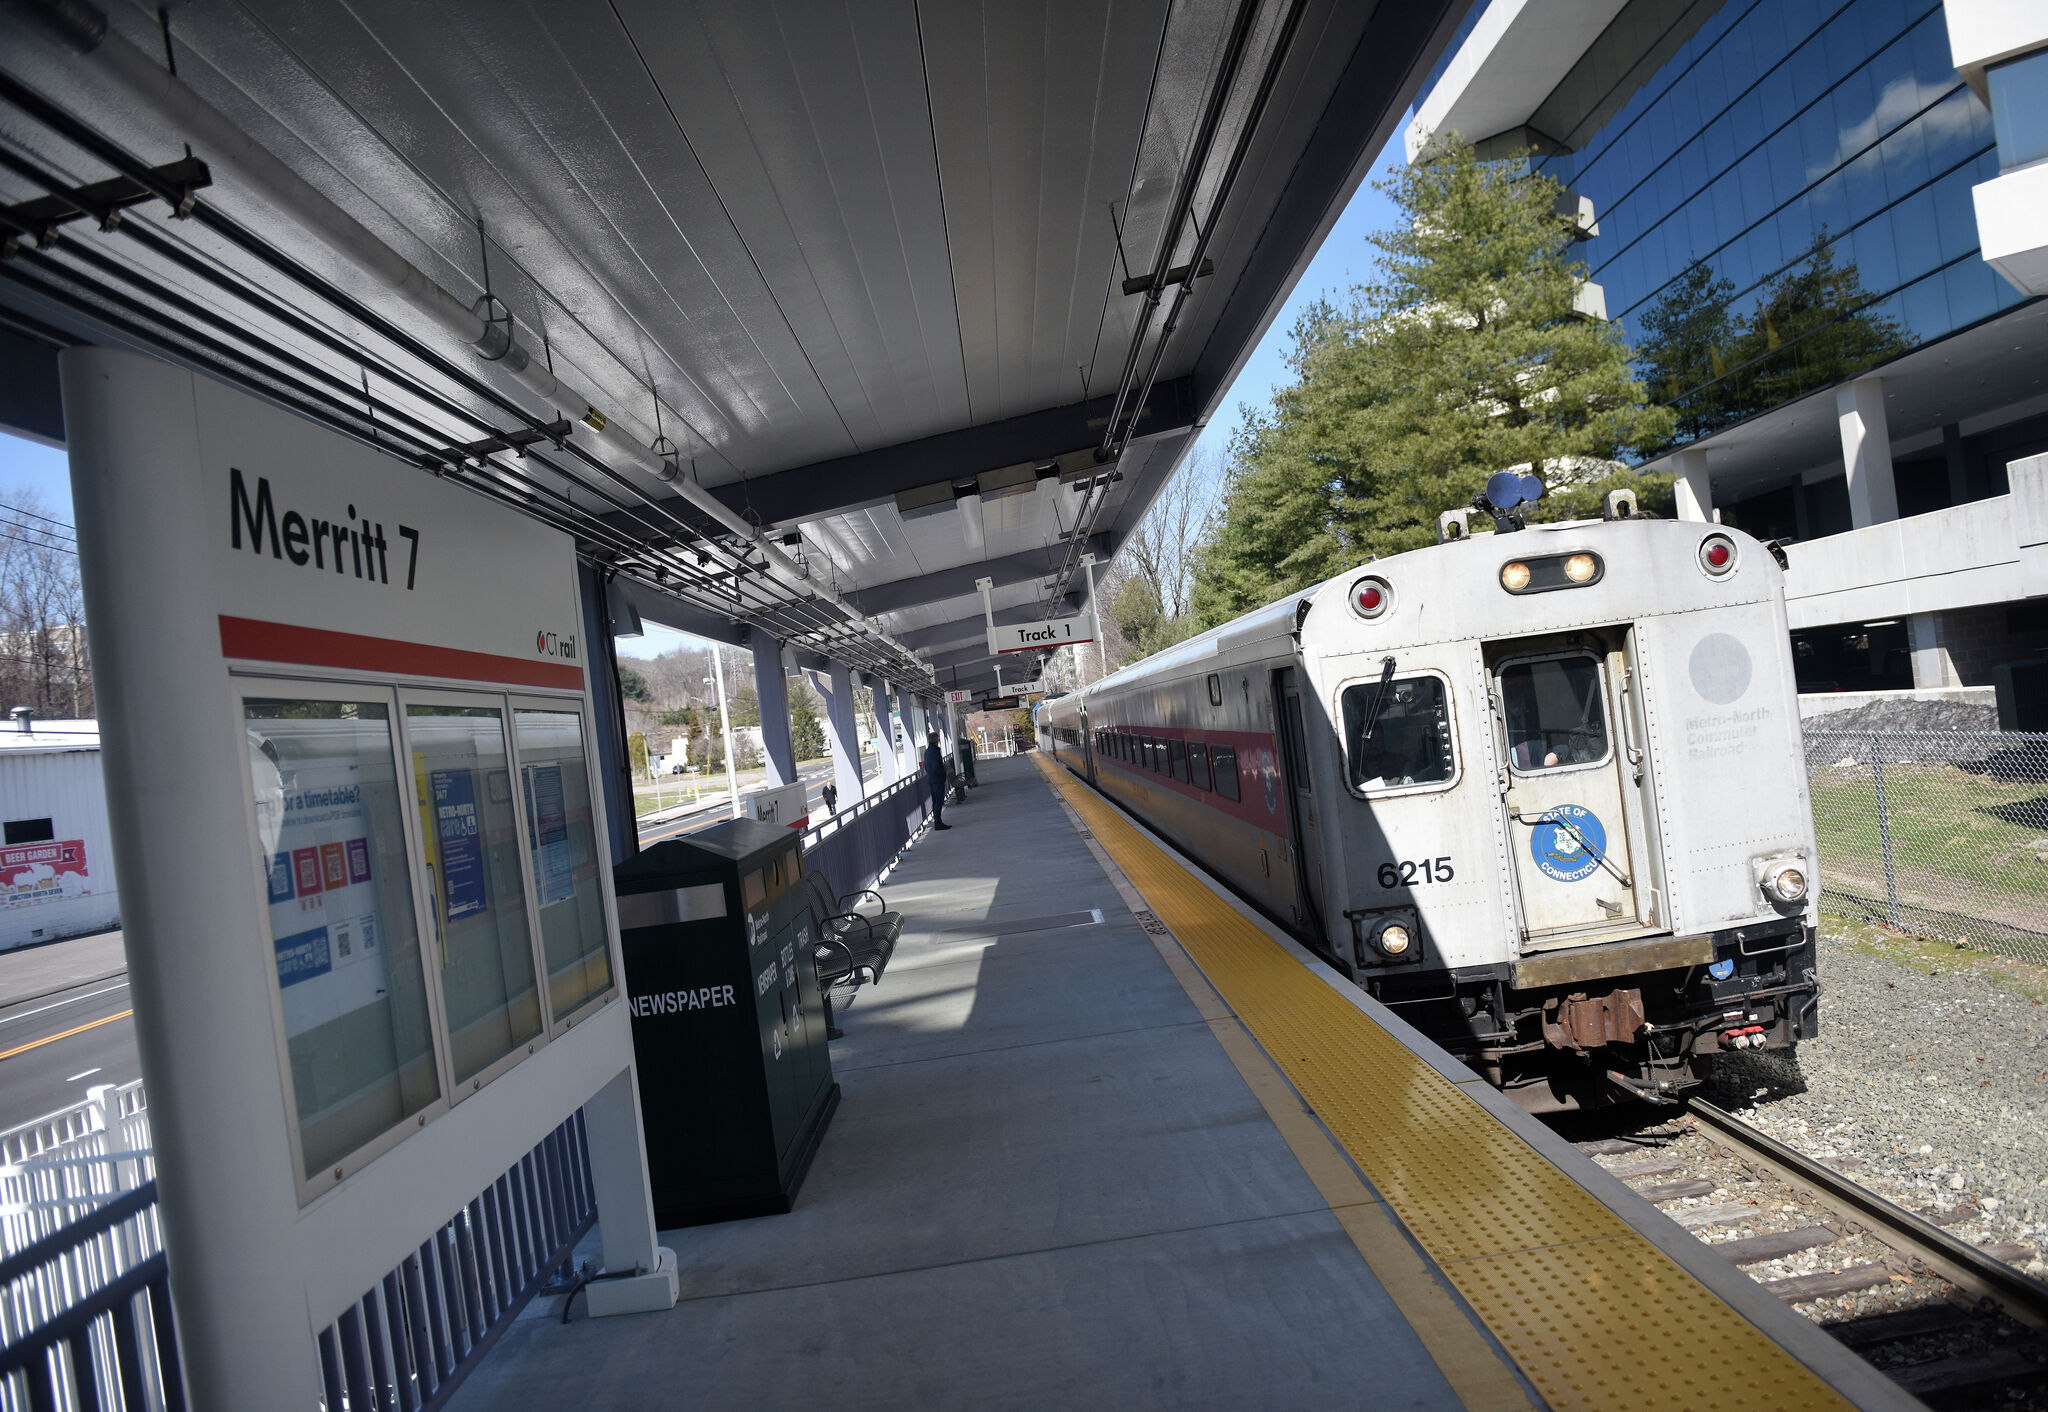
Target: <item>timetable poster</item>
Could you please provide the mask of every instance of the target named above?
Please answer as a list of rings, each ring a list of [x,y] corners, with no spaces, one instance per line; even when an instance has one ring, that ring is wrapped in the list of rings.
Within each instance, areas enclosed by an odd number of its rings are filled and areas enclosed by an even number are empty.
[[[534,869],[542,905],[574,895],[573,864],[570,851],[562,770],[558,764],[527,767],[527,804]]]
[[[454,924],[488,908],[480,817],[475,797],[474,772],[467,769],[433,769],[429,778],[440,864],[439,885],[441,910],[445,923]]]
[[[274,850],[266,860],[270,921],[286,1031],[292,1038],[378,1000],[387,989],[372,870],[371,832],[358,766],[338,764],[293,770],[279,776],[282,808]]]

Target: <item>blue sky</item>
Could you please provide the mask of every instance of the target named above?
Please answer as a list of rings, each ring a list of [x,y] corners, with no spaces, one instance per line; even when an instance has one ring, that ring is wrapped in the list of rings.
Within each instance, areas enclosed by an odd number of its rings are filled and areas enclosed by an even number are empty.
[[[1239,419],[1241,405],[1263,406],[1288,375],[1282,356],[1291,326],[1303,306],[1321,295],[1343,292],[1368,276],[1374,254],[1365,237],[1393,222],[1393,205],[1370,184],[1370,178],[1360,188],[1314,258],[1290,298],[1224,398],[1196,446],[1222,451]],[[44,513],[71,523],[74,518],[66,457],[64,452],[0,432],[0,503],[14,504],[17,493],[28,489],[41,500]],[[647,658],[683,645],[700,646],[697,639],[649,624],[645,637],[622,644],[626,655]],[[1404,157],[1399,128],[1371,168],[1375,178]]]

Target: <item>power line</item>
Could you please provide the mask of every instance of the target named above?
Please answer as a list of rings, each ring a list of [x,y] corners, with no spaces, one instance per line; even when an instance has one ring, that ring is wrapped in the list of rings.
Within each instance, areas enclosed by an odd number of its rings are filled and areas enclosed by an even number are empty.
[[[10,540],[34,548],[42,548],[74,557],[78,554],[76,548],[65,544],[32,538],[8,532],[9,526],[0,523],[0,539]]]
[[[33,519],[40,520],[69,532],[75,537],[75,526],[70,523],[0,502],[0,510]]]

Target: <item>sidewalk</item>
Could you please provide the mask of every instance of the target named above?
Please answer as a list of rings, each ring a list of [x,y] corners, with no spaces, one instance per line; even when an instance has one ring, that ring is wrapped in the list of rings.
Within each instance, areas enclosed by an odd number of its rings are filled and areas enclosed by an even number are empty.
[[[679,1258],[683,1302],[666,1312],[592,1321],[577,1307],[565,1328],[559,1299],[535,1300],[449,1403],[456,1412],[534,1405],[604,1412],[674,1404],[707,1409],[818,1406],[834,1409],[1251,1406],[1457,1408],[1457,1399],[1032,764],[986,761],[972,800],[946,811],[952,832],[920,838],[881,887],[907,927],[883,982],[843,999],[831,1063],[844,1095],[793,1213],[664,1233]],[[642,1089],[671,1099],[683,1122],[696,1076],[643,1072]]]
[[[127,963],[122,932],[117,930],[90,936],[0,952],[0,1008],[126,973]]]

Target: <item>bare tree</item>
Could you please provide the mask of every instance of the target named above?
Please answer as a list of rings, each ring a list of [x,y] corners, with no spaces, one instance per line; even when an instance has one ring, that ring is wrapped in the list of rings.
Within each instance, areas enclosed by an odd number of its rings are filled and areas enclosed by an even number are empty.
[[[1195,556],[1218,511],[1225,457],[1216,447],[1198,448],[1167,483],[1098,582],[1106,668],[1113,669],[1162,649],[1186,636],[1193,623]]]
[[[1223,464],[1222,452],[1213,446],[1197,448],[1164,487],[1124,545],[1117,561],[1128,564],[1128,571],[1147,580],[1166,619],[1186,618],[1192,607],[1194,554],[1216,509]]]
[[[44,717],[90,718],[96,713],[74,530],[51,516],[35,492],[18,487],[0,507],[0,674],[9,695],[3,706],[28,705]]]

